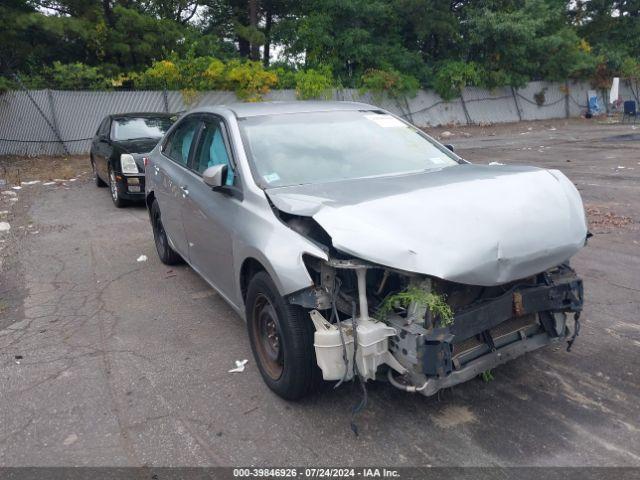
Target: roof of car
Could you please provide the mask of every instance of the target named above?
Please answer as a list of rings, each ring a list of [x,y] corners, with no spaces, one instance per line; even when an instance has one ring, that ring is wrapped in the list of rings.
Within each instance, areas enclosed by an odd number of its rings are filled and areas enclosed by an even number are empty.
[[[156,112],[129,112],[125,113],[121,113],[111,114],[107,116],[113,119],[114,118],[127,118],[150,117],[172,117],[176,115],[176,113]]]
[[[275,102],[242,103],[232,104],[226,107],[234,113],[238,118],[242,118],[265,115],[274,115],[296,113],[339,111],[374,110],[379,108],[368,104],[355,102],[337,101],[299,101],[281,102],[273,101]]]

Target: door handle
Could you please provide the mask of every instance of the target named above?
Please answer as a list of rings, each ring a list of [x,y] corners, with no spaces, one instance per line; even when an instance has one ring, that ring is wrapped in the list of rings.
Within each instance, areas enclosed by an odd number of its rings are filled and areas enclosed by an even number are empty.
[[[183,197],[184,198],[189,195],[189,191],[187,186],[180,186],[180,189],[182,193]]]

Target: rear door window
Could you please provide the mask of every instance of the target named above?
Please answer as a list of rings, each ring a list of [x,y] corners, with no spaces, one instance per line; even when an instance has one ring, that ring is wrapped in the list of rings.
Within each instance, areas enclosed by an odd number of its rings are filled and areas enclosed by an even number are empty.
[[[183,120],[169,136],[163,148],[163,153],[177,163],[183,166],[187,166],[190,153],[197,133],[201,125],[201,121],[196,118],[187,118]]]

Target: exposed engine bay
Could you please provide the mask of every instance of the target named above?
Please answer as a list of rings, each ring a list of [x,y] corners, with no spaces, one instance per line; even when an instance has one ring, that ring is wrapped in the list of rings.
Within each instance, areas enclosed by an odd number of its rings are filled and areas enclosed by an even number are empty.
[[[325,380],[348,381],[357,376],[366,381],[385,376],[396,388],[429,396],[442,389],[461,383],[525,353],[569,337],[569,349],[579,331],[579,317],[583,302],[582,281],[568,265],[564,264],[528,278],[496,286],[471,286],[400,271],[354,259],[333,257],[326,261],[312,257],[305,257],[305,263],[314,280],[314,287],[290,295],[289,302],[311,309],[310,315],[316,329],[314,339],[316,358]],[[567,316],[573,312],[573,334],[569,328]]]

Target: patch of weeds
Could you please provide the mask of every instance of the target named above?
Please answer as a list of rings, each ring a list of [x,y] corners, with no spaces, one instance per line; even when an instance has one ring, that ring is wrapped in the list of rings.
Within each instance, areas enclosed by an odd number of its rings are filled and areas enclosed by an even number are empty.
[[[485,371],[480,374],[481,379],[486,383],[493,381],[495,378],[493,374],[492,373],[491,369]]]
[[[0,315],[8,308],[8,304],[4,299],[0,299]]]
[[[43,156],[33,157],[5,156],[0,156],[0,176],[5,180],[8,185],[19,185],[23,181],[36,180],[47,181],[57,179],[67,179],[72,178],[81,172],[89,170],[90,166],[88,158],[84,156],[56,157]]]
[[[413,301],[422,306],[426,306],[430,313],[440,320],[440,326],[444,327],[453,324],[453,311],[446,301],[445,295],[441,295],[425,291],[417,287],[410,286],[406,290],[387,296],[382,302],[378,310],[377,315],[378,319],[383,319],[396,307],[407,308]]]

